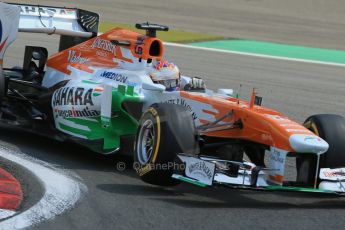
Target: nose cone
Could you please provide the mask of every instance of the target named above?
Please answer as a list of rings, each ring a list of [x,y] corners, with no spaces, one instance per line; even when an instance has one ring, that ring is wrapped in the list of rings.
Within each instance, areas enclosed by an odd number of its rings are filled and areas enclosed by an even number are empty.
[[[321,138],[317,136],[313,135],[298,134],[294,134],[290,136],[289,141],[291,146],[296,152],[305,153],[312,153],[321,154],[327,151],[329,147],[328,143]]]

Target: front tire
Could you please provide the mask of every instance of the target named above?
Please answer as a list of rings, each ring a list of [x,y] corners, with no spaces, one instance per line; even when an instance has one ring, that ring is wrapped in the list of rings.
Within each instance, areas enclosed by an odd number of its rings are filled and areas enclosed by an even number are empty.
[[[191,113],[184,107],[179,105],[165,104],[154,104],[144,112],[139,122],[139,126],[136,138],[134,158],[136,172],[143,181],[151,184],[165,186],[171,186],[179,184],[179,182],[171,177],[174,171],[184,169],[184,164],[176,158],[178,153],[199,154],[199,145],[197,139],[197,134]]]
[[[320,114],[318,115],[314,115],[310,117],[304,122],[304,126],[326,141],[329,145],[328,151],[321,155],[320,160],[320,164],[319,168],[330,168],[345,167],[345,118],[339,115],[327,114]],[[311,185],[315,182],[316,162],[317,160],[315,155],[306,154],[300,156],[296,158],[297,168],[297,181]]]

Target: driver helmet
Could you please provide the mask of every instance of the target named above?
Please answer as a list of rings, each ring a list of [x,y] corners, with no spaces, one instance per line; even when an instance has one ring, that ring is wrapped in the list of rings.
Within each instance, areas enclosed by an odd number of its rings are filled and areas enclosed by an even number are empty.
[[[168,60],[160,60],[162,61],[157,61],[150,69],[149,74],[153,82],[157,84],[161,84],[165,86],[167,91],[174,91],[179,89],[180,83],[180,72],[178,67],[172,63],[167,61]]]

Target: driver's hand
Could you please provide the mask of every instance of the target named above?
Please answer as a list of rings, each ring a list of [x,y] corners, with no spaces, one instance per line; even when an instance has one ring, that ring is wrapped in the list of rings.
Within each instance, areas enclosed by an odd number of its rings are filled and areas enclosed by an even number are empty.
[[[206,86],[203,80],[203,79],[197,77],[193,77],[189,82],[184,88],[188,91],[189,90],[194,91],[194,90],[198,91],[199,90],[204,91],[206,88]]]

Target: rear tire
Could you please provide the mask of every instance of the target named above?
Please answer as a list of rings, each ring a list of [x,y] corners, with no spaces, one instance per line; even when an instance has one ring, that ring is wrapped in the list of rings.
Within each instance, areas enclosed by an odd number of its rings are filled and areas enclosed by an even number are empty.
[[[134,159],[136,172],[143,181],[151,184],[165,186],[172,186],[181,183],[171,177],[174,171],[183,169],[184,165],[177,157],[178,153],[199,154],[199,145],[197,139],[197,134],[191,113],[184,107],[179,105],[165,104],[154,104],[144,112],[139,122],[139,126],[136,138],[135,146]]]
[[[0,102],[6,95],[6,82],[4,74],[2,67],[1,65],[0,70]]]
[[[339,115],[327,114],[320,114],[318,115],[314,115],[310,117],[304,122],[304,126],[326,141],[329,145],[329,148],[327,152],[321,155],[319,168],[330,168],[345,167],[345,118]],[[317,160],[315,155],[306,154],[297,157],[296,161],[297,165],[297,182],[307,183],[309,185],[313,185],[315,177],[316,168]]]

